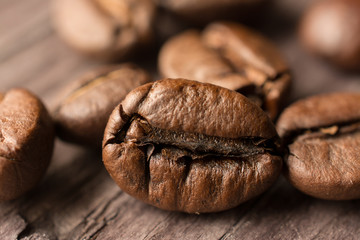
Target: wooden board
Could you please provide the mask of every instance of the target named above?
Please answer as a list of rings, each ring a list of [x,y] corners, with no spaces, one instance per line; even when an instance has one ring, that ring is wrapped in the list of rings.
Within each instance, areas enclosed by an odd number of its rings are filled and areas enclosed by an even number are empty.
[[[165,211],[146,205],[122,192],[111,179],[102,165],[100,151],[92,151],[76,146],[57,141],[51,165],[41,184],[34,190],[17,200],[0,204],[0,239],[355,239],[360,238],[360,201],[323,201],[306,196],[293,188],[281,177],[271,189],[259,197],[231,210],[219,213],[195,215]],[[51,27],[49,0],[0,0],[0,92],[13,87],[26,87],[41,97],[47,105],[51,106],[58,91],[69,82],[86,71],[102,63],[83,58],[64,45]],[[290,101],[318,93],[341,90],[348,91],[360,91],[360,73],[344,73],[307,54],[299,44],[296,34],[297,20],[302,11],[311,1],[273,0],[275,8],[253,25],[274,41],[288,60],[294,75],[294,82],[290,96]],[[156,72],[156,54],[138,63],[154,73]]]

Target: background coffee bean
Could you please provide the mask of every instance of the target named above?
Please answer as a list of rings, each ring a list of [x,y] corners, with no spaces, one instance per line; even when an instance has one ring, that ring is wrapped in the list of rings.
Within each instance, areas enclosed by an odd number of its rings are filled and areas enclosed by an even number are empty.
[[[281,115],[277,124],[277,128],[280,135],[288,146],[289,150],[288,156],[285,160],[286,164],[286,175],[290,182],[297,188],[305,193],[318,198],[338,200],[360,198],[360,94],[350,93],[335,93],[310,97],[299,101],[288,107]]]
[[[179,79],[166,79],[144,85],[130,92],[121,104],[117,106],[110,117],[105,131],[103,145],[103,161],[109,173],[122,190],[145,202],[166,210],[192,212],[214,212],[231,208],[262,193],[274,183],[280,172],[283,160],[278,154],[278,135],[269,117],[258,107],[241,94],[214,85]]]
[[[360,1],[356,0],[329,0],[327,1],[320,1],[314,4],[307,12],[303,18],[300,27],[300,33],[303,44],[312,52],[331,61],[339,66],[350,69],[360,69]]]
[[[54,132],[51,119],[47,111],[44,106],[38,98],[24,89],[13,89],[2,95],[0,93],[0,201],[10,200],[18,197],[34,187],[40,180],[44,174],[47,168],[52,155],[54,140]]]
[[[202,34],[194,30],[187,31],[172,38],[161,49],[158,62],[159,66],[159,70],[164,77],[178,78],[185,78],[214,84],[234,90],[244,94],[251,99],[268,112],[272,119],[276,118],[289,91],[290,85],[290,79],[289,70],[281,55],[273,44],[259,34],[239,24],[228,22],[219,22],[208,25]]]
[[[155,6],[151,0],[77,0],[56,0],[53,9],[54,26],[61,37],[71,46],[85,54],[90,56],[107,59],[117,59],[122,58],[130,54],[138,47],[148,44],[152,37],[152,24],[155,13]]]
[[[100,147],[104,131],[109,115],[116,105],[133,89],[141,85],[151,81],[151,77],[142,69],[132,64],[120,64],[122,65],[105,66],[88,73],[78,80],[74,82],[64,90],[63,97],[60,97],[59,103],[53,112],[53,117],[56,124],[57,134],[64,140],[90,146]]]

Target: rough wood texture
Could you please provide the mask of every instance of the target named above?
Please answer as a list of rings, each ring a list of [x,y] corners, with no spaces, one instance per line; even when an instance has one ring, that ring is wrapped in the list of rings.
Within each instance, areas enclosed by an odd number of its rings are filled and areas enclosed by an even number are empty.
[[[192,215],[163,211],[137,201],[121,191],[109,177],[102,164],[100,154],[82,148],[57,141],[52,163],[44,179],[37,188],[18,200],[0,204],[0,239],[236,239],[355,239],[360,237],[360,200],[339,202],[318,200],[304,195],[293,188],[282,178],[265,194],[232,210],[213,214]],[[68,82],[87,70],[101,63],[82,58],[62,43],[51,28],[49,1],[43,0],[0,0],[0,92],[15,86],[25,87],[37,94],[50,106],[56,93]],[[274,0],[276,9],[254,26],[274,40],[289,61],[294,74],[293,90],[290,96],[291,100],[321,92],[327,92],[339,90],[360,91],[360,73],[344,73],[309,55],[299,45],[296,35],[296,21],[303,8],[311,1]],[[155,73],[156,56],[149,56],[146,61],[141,61],[140,65]]]

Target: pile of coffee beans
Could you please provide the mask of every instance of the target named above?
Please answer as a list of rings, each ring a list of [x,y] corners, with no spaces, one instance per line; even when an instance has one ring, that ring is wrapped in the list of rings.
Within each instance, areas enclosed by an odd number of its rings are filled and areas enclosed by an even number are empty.
[[[219,19],[225,12],[266,1],[201,1],[101,0],[57,0],[54,5],[55,28],[65,41],[85,54],[103,59],[125,59],[143,47],[149,47],[156,34],[153,26],[159,6],[190,21],[208,22],[202,30],[194,28],[178,33],[166,41],[159,50],[158,68],[163,79],[156,81],[143,69],[132,63],[109,64],[89,72],[66,88],[58,98],[57,106],[48,113],[41,101],[26,90],[14,89],[0,95],[0,201],[15,199],[31,189],[41,180],[51,159],[55,132],[62,140],[97,149],[102,148],[103,162],[110,175],[122,190],[138,199],[162,209],[195,213],[222,211],[236,206],[263,193],[274,184],[282,171],[291,184],[306,194],[322,199],[341,200],[360,198],[360,93],[335,93],[313,96],[294,102],[282,112],[291,84],[291,72],[280,52],[265,36],[240,23],[231,21],[207,21],[211,19]],[[309,10],[301,24],[302,39],[310,49],[344,67],[353,69],[360,66],[360,15],[356,14],[360,8],[360,2],[355,0],[331,0],[324,3],[319,3]],[[350,22],[340,31],[334,30],[343,22]],[[330,34],[323,34],[317,29],[324,29]]]

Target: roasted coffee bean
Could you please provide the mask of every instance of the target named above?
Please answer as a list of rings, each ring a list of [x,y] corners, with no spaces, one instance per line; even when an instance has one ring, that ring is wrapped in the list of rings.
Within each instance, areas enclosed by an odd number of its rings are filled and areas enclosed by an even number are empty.
[[[286,175],[290,182],[297,188],[305,193],[318,198],[327,199],[340,200],[360,198],[360,94],[350,93],[335,93],[310,97],[299,101],[288,107],[281,115],[277,124],[277,128],[280,135],[283,139],[289,150],[288,156],[285,160],[286,164]]]
[[[133,89],[151,81],[150,76],[142,69],[132,64],[117,65],[102,67],[91,72],[71,84],[64,92],[58,105],[53,112],[53,117],[56,124],[57,133],[59,137],[66,141],[77,143],[84,145],[96,147],[100,147],[105,127],[109,116],[117,104]]]
[[[87,55],[105,59],[118,59],[127,56],[140,46],[148,44],[151,40],[152,36],[152,24],[155,13],[155,7],[152,0],[60,0],[56,0],[53,11],[55,28],[61,37],[71,46]]]
[[[31,189],[41,180],[47,168],[52,155],[54,140],[54,131],[51,119],[47,111],[44,106],[38,98],[24,89],[13,89],[2,95],[0,93],[0,201],[15,199]]]
[[[275,47],[265,38],[243,26],[238,24],[227,22],[220,22],[209,25],[202,34],[194,30],[190,30],[172,38],[162,47],[159,57],[159,70],[164,77],[178,78],[185,78],[214,84],[234,90],[239,92],[250,98],[265,110],[269,114],[272,119],[276,119],[285,97],[288,93],[290,85],[290,77],[288,68],[280,54]]]
[[[300,34],[302,42],[311,52],[324,58],[343,68],[352,69],[360,69],[360,0],[329,0],[327,1],[320,1],[316,3],[307,11],[302,20],[300,27]]]
[[[194,213],[220,211],[234,207],[262,193],[274,183],[281,171],[282,159],[278,154],[278,135],[269,117],[257,106],[239,93],[210,84],[180,79],[166,79],[142,86],[130,92],[121,104],[117,106],[110,117],[105,131],[103,143],[103,161],[109,173],[122,190],[143,201],[162,209]]]
[[[224,1],[212,0],[199,0],[195,1],[189,0],[155,0],[156,3],[162,7],[189,21],[202,24],[213,20],[226,18],[237,19],[240,17],[248,17],[252,13],[259,9],[263,4],[267,0],[228,0]]]

